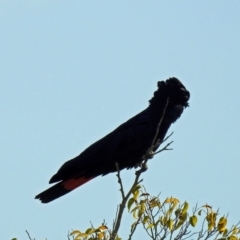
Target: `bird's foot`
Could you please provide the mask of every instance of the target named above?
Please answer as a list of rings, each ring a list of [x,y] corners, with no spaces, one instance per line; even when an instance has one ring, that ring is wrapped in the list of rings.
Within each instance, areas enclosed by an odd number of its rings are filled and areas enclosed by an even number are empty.
[[[140,174],[139,173],[147,171],[148,167],[147,165],[147,161],[144,161],[140,164],[139,165],[140,168],[137,172],[136,170],[136,174]]]
[[[144,160],[152,159],[154,155],[154,152],[150,147],[146,152],[146,153],[141,157],[143,161]]]

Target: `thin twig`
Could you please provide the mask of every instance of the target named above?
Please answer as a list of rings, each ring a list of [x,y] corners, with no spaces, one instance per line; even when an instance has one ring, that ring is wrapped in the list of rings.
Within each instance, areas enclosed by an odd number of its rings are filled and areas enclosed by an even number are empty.
[[[30,236],[30,235],[27,230],[25,230],[30,240],[36,240],[34,239],[36,238],[32,239]]]
[[[113,221],[113,230],[115,228],[116,222],[116,221],[118,214],[120,206],[119,204],[117,207],[115,218]]]
[[[147,161],[153,157],[153,151],[155,147],[155,142],[158,136],[159,130],[166,112],[167,106],[168,106],[169,98],[167,98],[167,101],[163,111],[163,113],[159,122],[157,126],[156,132],[151,145],[150,147],[142,157],[143,163],[142,161],[141,168],[137,171],[135,172],[136,176],[135,177],[134,183],[132,185],[126,196],[124,193],[124,191],[122,182],[118,163],[116,162],[117,175],[118,181],[120,185],[120,189],[122,197],[122,201],[119,207],[118,211],[117,218],[114,222],[112,233],[109,240],[115,240],[116,237],[119,229],[123,213],[126,206],[126,204],[135,186],[141,182],[143,180],[139,180],[141,173],[147,170],[147,164],[146,166]],[[171,143],[165,147],[166,150],[170,150],[166,148],[171,144]]]
[[[158,151],[153,154],[154,155],[155,155],[165,150],[174,150],[171,148],[170,149],[167,147],[173,143],[173,141],[172,141],[169,143],[164,147]]]
[[[117,175],[116,175],[118,179],[118,183],[120,184],[120,190],[122,197],[123,200],[125,197],[124,190],[122,182],[120,175],[119,165],[116,161],[115,165],[117,170]]]
[[[156,133],[151,145],[151,148],[153,146],[154,148],[155,142],[156,141],[159,131],[161,125],[166,112],[167,107],[169,102],[169,98],[168,96],[166,104],[164,108],[162,116],[158,124]]]
[[[166,110],[168,105],[169,99],[168,97],[166,104],[164,108],[163,113],[158,123],[155,135],[154,136],[152,143],[150,147],[142,157],[142,158],[144,161],[144,163],[142,164],[146,165],[146,164],[149,159],[153,158],[154,154],[154,150],[159,147],[162,143],[168,139],[168,137],[164,140],[163,141],[159,139],[158,140],[157,139],[159,131],[161,125],[166,112]],[[172,133],[168,136],[170,137],[173,133]],[[155,141],[157,140],[157,142]],[[168,148],[167,150],[169,150]]]
[[[112,236],[111,234],[110,240],[114,240],[116,238],[120,225],[123,213],[126,206],[127,201],[129,198],[131,194],[134,187],[142,181],[143,180],[139,180],[141,173],[145,171],[145,167],[142,165],[141,169],[135,172],[136,176],[133,184],[132,185],[132,186],[127,194],[122,200],[121,204],[119,205],[119,209],[117,219],[115,222],[115,224],[112,231]],[[120,178],[120,172],[118,173],[119,177]]]
[[[165,142],[172,136],[174,132],[170,132],[172,133],[170,134],[163,140],[161,144]]]
[[[70,236],[69,231],[67,235],[68,240],[70,240]]]
[[[131,240],[134,233],[137,227],[140,222],[141,218],[139,217],[137,221],[134,225],[132,229],[131,230],[128,240]]]

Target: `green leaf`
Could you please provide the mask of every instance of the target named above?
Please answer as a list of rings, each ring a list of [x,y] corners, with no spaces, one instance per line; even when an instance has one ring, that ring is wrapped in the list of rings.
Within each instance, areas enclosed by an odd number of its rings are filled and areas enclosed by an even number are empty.
[[[239,239],[235,236],[230,236],[226,239],[229,240],[237,240]]]
[[[138,205],[132,209],[131,212],[132,213],[141,207],[139,206],[141,205]]]
[[[144,212],[146,208],[144,203],[141,203],[140,208],[140,212],[143,213]]]
[[[139,212],[140,212],[139,208],[137,209],[133,212],[133,217],[136,219],[140,218],[139,217]]]
[[[150,218],[149,216],[145,216],[142,222],[145,224],[146,223],[147,223]]]
[[[95,230],[94,228],[88,228],[85,232],[85,234],[89,235],[90,234],[91,234],[96,231]]]
[[[209,222],[208,225],[208,231],[212,231],[213,227],[214,229],[214,224],[211,222]]]
[[[137,223],[137,221],[135,222],[131,225],[131,229],[135,228],[134,227]]]
[[[225,237],[228,233],[228,229],[225,229],[223,233],[223,237]]]
[[[141,218],[142,214],[144,213],[140,211],[138,213],[138,218]]]
[[[239,234],[239,228],[236,226],[234,226],[233,231],[232,229],[231,235]]]
[[[133,197],[135,201],[138,199],[140,193],[141,192],[137,190],[137,192],[136,190],[133,194]]]
[[[131,207],[135,201],[135,199],[134,198],[130,198],[128,201],[127,208],[128,206],[128,211],[130,211]]]
[[[182,212],[184,215],[186,213],[189,207],[189,204],[186,202],[185,202],[183,207]]]
[[[81,233],[79,230],[75,230],[69,234],[71,235],[69,236]]]
[[[173,221],[174,220],[170,219],[167,221],[167,225],[170,231],[173,229]]]
[[[180,220],[174,228],[174,230],[176,230],[182,226],[183,224],[182,220],[181,222]]]
[[[219,232],[220,233],[224,232],[226,228],[225,228],[227,224],[227,218],[223,217],[222,216],[219,220],[217,227]]]
[[[194,227],[196,226],[198,220],[196,215],[192,215],[194,216],[191,216],[189,220],[190,224]]]
[[[105,233],[101,232],[99,233],[98,234],[98,240],[100,240],[104,238],[104,234]]]
[[[167,198],[164,202],[164,203],[168,203],[172,204],[179,203],[179,200],[177,198],[169,197],[171,198]]]
[[[100,225],[102,226],[98,227],[98,231],[99,230],[102,232],[108,229],[109,228],[105,225]]]
[[[152,228],[154,225],[155,224],[149,224],[146,229]]]
[[[179,210],[178,208],[175,212],[176,217],[178,217],[181,211],[180,207]]]
[[[186,211],[185,213],[181,213],[179,217],[179,219],[183,222],[185,222],[187,218],[188,215]]]
[[[134,186],[131,192],[134,194],[135,191],[138,191],[141,187],[141,185],[138,185]]]
[[[198,213],[199,216],[201,216],[201,214],[202,210],[199,210]]]
[[[173,211],[177,204],[176,202],[176,204],[172,204],[172,207],[169,208],[167,212],[167,214],[171,215]]]
[[[84,233],[81,233],[77,234],[74,238],[74,240],[79,240],[83,238],[88,236],[88,234]]]
[[[162,225],[165,226],[167,225],[168,221],[168,216],[167,215],[163,217],[162,220]]]

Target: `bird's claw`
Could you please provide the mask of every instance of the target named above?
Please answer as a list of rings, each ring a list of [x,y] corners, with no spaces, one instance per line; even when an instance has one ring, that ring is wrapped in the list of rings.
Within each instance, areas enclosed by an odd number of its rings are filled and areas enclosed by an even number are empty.
[[[149,148],[146,153],[142,156],[142,160],[145,160],[152,159],[154,155],[154,151],[150,148]]]
[[[137,172],[136,170],[136,174],[140,174],[139,173],[147,171],[148,168],[147,163],[148,162],[144,161],[140,164],[139,165],[140,168]]]

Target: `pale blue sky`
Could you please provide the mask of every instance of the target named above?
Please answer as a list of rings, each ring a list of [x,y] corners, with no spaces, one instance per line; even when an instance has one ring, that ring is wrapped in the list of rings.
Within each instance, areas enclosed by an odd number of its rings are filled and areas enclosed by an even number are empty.
[[[71,193],[49,204],[45,205],[34,199],[35,195],[47,188],[49,179],[65,161],[77,155],[88,146],[148,106],[148,101],[157,87],[157,81],[173,76],[178,77],[191,93],[190,106],[170,130],[175,132],[172,137],[174,150],[159,154],[149,164],[149,170],[143,175],[145,187],[153,194],[162,193],[162,198],[173,195],[183,201],[188,200],[191,205],[208,203],[220,208],[222,213],[229,213],[230,223],[236,223],[240,218],[240,203],[239,178],[240,160],[239,145],[240,115],[239,111],[240,73],[240,1],[87,1],[47,1],[43,0],[25,1],[2,1],[0,3],[0,108],[1,116],[0,187],[2,191],[0,209],[1,222],[0,233],[1,239],[10,239],[17,236],[19,240],[27,239],[25,229],[38,240],[45,238],[49,240],[66,239],[67,231],[73,229],[87,229],[91,220],[96,227],[105,219],[110,227],[115,214],[116,206],[120,200],[119,188],[115,174],[97,178]],[[120,234],[125,240],[128,235],[131,217],[125,214]],[[122,171],[123,180],[128,187],[134,176],[134,170],[128,171]],[[138,233],[134,239],[140,239]]]

